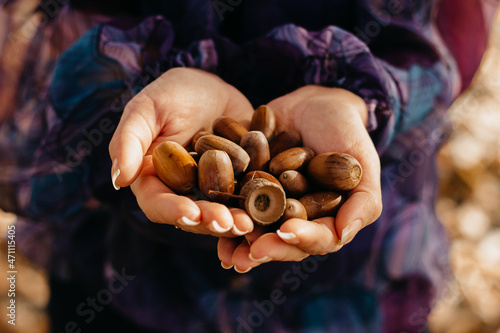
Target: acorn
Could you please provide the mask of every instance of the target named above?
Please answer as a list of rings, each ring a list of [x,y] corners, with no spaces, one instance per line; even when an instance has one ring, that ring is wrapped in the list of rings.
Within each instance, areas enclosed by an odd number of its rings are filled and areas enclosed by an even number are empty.
[[[314,219],[327,216],[334,216],[340,207],[342,202],[342,195],[332,192],[317,192],[315,193],[307,194],[299,200],[305,208],[309,219]]]
[[[284,151],[279,154],[271,159],[269,166],[269,170],[272,175],[279,176],[283,172],[289,170],[297,170],[299,171],[306,167],[308,163],[312,160],[315,155],[314,151],[312,149],[305,147],[296,147]]]
[[[203,155],[203,153],[209,150],[221,150],[226,152],[231,160],[233,168],[235,175],[238,175],[246,170],[250,162],[250,158],[246,151],[238,145],[233,142],[229,140],[212,134],[208,134],[201,137],[197,141],[195,146],[195,150],[198,154]]]
[[[235,186],[233,170],[232,164],[228,154],[226,152],[218,150],[209,150],[202,155],[199,162],[198,183],[200,191],[208,200],[222,203],[226,203],[229,197],[220,195],[211,191],[223,192],[229,194],[233,194]]]
[[[263,133],[269,141],[273,135],[274,131],[276,127],[276,120],[274,111],[266,105],[262,105],[255,110],[251,120],[250,130],[255,131],[259,131]]]
[[[336,191],[349,191],[356,187],[359,183],[362,177],[362,168],[359,162],[352,156],[348,154],[331,152],[318,155],[311,160],[307,169],[308,176],[319,185],[326,189]]]
[[[306,177],[299,172],[295,170],[287,170],[282,173],[279,177],[279,181],[282,185],[288,197],[299,198],[303,196],[309,192],[311,187]]]
[[[194,150],[194,148],[196,145],[196,143],[200,137],[205,135],[212,134],[210,131],[203,130],[196,133],[191,140],[191,146],[192,146]]]
[[[301,146],[302,144],[301,134],[294,130],[286,130],[276,134],[274,138],[270,142],[270,152],[271,158],[288,149]]]
[[[306,220],[308,219],[307,212],[305,208],[301,202],[295,199],[290,198],[286,198],[286,205],[284,213],[280,219],[279,222],[284,222],[292,218],[297,218],[301,219]]]
[[[246,128],[235,120],[229,117],[223,117],[218,118],[213,122],[212,127],[214,134],[220,136],[229,140],[237,144],[239,144],[244,134],[248,132]]]
[[[248,214],[256,224],[266,226],[278,221],[285,211],[286,200],[285,193],[281,187],[263,178],[259,178],[248,181],[242,188],[239,195],[245,198],[243,206]]]
[[[199,162],[200,156],[197,152],[193,151],[190,151],[189,153],[192,158],[193,156],[193,158],[197,164]]]
[[[277,179],[272,175],[266,172],[257,170],[258,171],[251,171],[245,174],[245,176],[240,180],[239,185],[242,187],[249,181],[253,179],[261,178],[265,179],[282,187],[282,186],[279,180]]]
[[[259,170],[263,170],[267,168],[267,165],[270,159],[270,155],[268,142],[265,136],[262,132],[258,131],[250,131],[243,135],[242,140],[241,138],[240,146],[247,152],[250,157],[250,162],[247,169],[249,171]]]
[[[198,168],[196,163],[192,156],[178,143],[171,141],[165,141],[158,145],[154,150],[152,158],[154,167],[158,176],[163,182],[166,185],[176,193],[179,194],[187,194],[196,186],[197,180],[197,172]]]

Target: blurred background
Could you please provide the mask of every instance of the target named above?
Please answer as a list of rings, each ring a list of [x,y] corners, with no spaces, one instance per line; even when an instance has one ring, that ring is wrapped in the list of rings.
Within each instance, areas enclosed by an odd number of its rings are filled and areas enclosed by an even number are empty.
[[[497,11],[488,49],[471,87],[462,94],[451,107],[450,114],[455,127],[454,134],[440,152],[439,161],[441,179],[439,197],[436,203],[437,212],[448,231],[450,239],[450,260],[453,271],[453,278],[450,282],[448,295],[437,304],[430,317],[430,331],[434,333],[500,333],[500,15]],[[50,297],[45,273],[16,252],[16,264],[18,271],[16,285],[16,301],[17,315],[16,326],[7,325],[6,310],[9,300],[7,293],[9,286],[5,278],[0,278],[0,306],[1,310],[0,331],[5,333],[16,332],[49,333],[49,321],[44,310]],[[15,223],[16,216],[0,211],[0,258],[7,258],[7,244],[5,239],[8,225]],[[0,272],[8,271],[6,260],[0,260]]]

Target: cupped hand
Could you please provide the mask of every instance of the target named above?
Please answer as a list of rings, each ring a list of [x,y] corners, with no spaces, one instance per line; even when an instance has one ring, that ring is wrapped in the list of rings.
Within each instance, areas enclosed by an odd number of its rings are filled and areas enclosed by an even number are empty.
[[[126,106],[119,124],[109,145],[109,153],[113,162],[112,173],[113,184],[117,190],[122,186],[131,186],[139,205],[149,219],[154,222],[175,225],[188,232],[230,237],[239,236],[253,230],[253,223],[242,209],[230,209],[221,204],[204,201],[195,201],[185,196],[177,195],[157,177],[152,161],[151,155],[155,147],[160,143],[167,140],[175,141],[185,146],[189,143],[194,134],[201,130],[210,129],[213,120],[221,116],[228,116],[248,127],[253,111],[251,104],[238,90],[214,75],[200,70],[189,68],[176,68],[168,71],[137,94]]]
[[[245,272],[262,263],[272,261],[299,261],[310,255],[322,255],[337,251],[352,240],[361,229],[372,223],[380,216],[382,208],[380,177],[380,164],[379,157],[366,129],[367,110],[364,101],[356,95],[343,89],[314,86],[307,86],[272,101],[268,104],[275,112],[279,127],[283,129],[295,129],[301,134],[304,146],[311,148],[318,154],[329,152],[347,153],[355,157],[360,163],[363,169],[363,176],[358,186],[347,194],[347,199],[337,213],[336,217],[325,217],[310,221],[299,219],[291,219],[282,224],[276,233],[265,233],[259,227],[246,236],[244,241],[235,239],[221,238],[218,245],[218,251],[223,267],[234,267],[239,272]]]

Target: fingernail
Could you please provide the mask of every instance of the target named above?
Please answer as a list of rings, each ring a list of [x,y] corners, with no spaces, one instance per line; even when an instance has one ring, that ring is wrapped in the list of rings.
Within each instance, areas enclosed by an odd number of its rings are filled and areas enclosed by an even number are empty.
[[[216,220],[213,220],[212,222],[212,226],[216,232],[220,233],[224,233],[228,231],[232,228],[232,226],[225,228],[221,227]]]
[[[360,231],[362,226],[362,221],[359,219],[352,222],[344,228],[342,232],[342,237],[339,246],[342,246],[346,244],[353,239],[356,234],[356,233]]]
[[[234,270],[239,273],[242,274],[249,272],[252,268],[253,267],[249,267],[247,270],[243,271],[239,270],[236,266],[234,266]]]
[[[223,268],[227,270],[231,269],[233,266],[234,265],[227,265],[229,266],[225,265],[222,261],[221,264],[222,268]]]
[[[200,221],[193,221],[184,216],[177,220],[178,225],[179,224],[182,224],[188,226],[196,226],[200,224]]]
[[[253,261],[261,263],[270,261],[270,257],[269,256],[265,256],[261,258],[254,258],[252,254],[253,253],[249,253],[249,258]]]
[[[118,167],[118,161],[115,157],[112,167],[112,183],[115,190],[119,190],[120,188],[120,186],[116,185],[116,180],[120,174],[121,171],[120,170]]]
[[[296,234],[289,232],[291,233],[285,233],[278,229],[277,232],[278,235],[281,239],[286,240],[292,240],[297,238]]]
[[[232,230],[233,228],[233,233],[236,235],[240,236],[244,235],[248,233],[248,231],[242,231],[237,228],[236,225],[233,225]]]

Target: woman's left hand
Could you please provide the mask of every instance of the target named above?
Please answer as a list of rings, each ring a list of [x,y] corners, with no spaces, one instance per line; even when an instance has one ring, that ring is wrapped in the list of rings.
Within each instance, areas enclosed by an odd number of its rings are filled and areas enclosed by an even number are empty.
[[[311,148],[318,154],[326,152],[339,152],[351,154],[359,161],[363,169],[363,175],[359,185],[348,193],[348,198],[339,210],[336,217],[325,217],[310,221],[299,219],[291,219],[282,224],[276,233],[265,233],[264,228],[257,228],[243,238],[219,238],[218,253],[223,267],[234,267],[237,272],[245,272],[262,263],[272,261],[299,261],[311,255],[321,255],[337,251],[352,240],[361,229],[374,222],[381,214],[382,206],[380,180],[380,163],[378,154],[365,127],[367,115],[366,105],[360,97],[344,89],[315,86],[307,86],[272,101],[268,104],[275,112],[280,129],[296,129],[302,136],[304,146]]]

